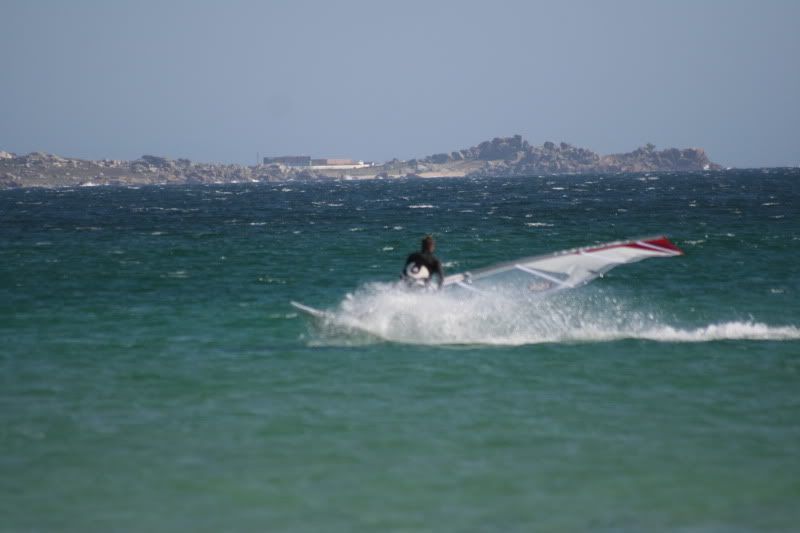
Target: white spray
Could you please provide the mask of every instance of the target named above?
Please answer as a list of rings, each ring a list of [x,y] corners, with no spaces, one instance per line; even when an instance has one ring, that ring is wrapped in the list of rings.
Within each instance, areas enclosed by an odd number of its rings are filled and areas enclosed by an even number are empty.
[[[792,325],[775,326],[749,321],[724,322],[696,327],[677,327],[653,312],[637,310],[619,299],[597,291],[580,290],[558,292],[545,297],[504,292],[495,292],[481,295],[454,291],[428,293],[405,290],[394,284],[370,283],[349,295],[324,320],[319,332],[328,341],[367,342],[374,340],[433,345],[448,344],[515,345],[568,342],[603,342],[629,338],[668,342],[700,342],[729,339],[784,340],[800,340],[800,328]]]

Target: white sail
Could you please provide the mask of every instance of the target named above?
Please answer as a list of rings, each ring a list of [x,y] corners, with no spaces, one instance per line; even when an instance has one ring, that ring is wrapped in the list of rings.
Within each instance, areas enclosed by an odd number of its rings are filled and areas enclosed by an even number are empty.
[[[627,241],[615,242],[557,252],[552,254],[522,258],[473,271],[446,276],[444,282],[444,286],[460,287],[469,290],[481,292],[495,286],[504,285],[521,286],[532,292],[548,292],[581,286],[598,277],[618,265],[636,262],[655,257],[670,257],[684,253],[664,236],[659,236]]]

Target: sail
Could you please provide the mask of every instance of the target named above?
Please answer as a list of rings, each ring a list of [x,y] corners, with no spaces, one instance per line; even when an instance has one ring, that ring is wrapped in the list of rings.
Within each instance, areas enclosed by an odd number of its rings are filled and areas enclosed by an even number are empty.
[[[551,254],[522,258],[473,271],[446,276],[443,286],[456,287],[479,292],[498,286],[524,287],[527,291],[544,293],[581,286],[600,276],[618,265],[632,263],[655,257],[668,257],[682,255],[682,251],[664,236],[658,236],[603,244],[557,252]]]

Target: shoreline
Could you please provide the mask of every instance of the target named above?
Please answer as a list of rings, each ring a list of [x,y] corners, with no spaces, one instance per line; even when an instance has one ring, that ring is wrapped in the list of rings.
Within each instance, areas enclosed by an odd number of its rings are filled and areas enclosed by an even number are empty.
[[[712,162],[701,148],[670,149],[658,150],[651,143],[627,153],[602,156],[590,150],[563,143],[546,142],[540,146],[534,146],[517,136],[493,139],[467,149],[408,160],[393,159],[382,164],[344,168],[340,165],[292,165],[273,163],[250,166],[234,164],[196,163],[184,158],[172,159],[146,154],[135,160],[85,160],[38,152],[22,155],[0,151],[0,189],[38,187],[159,185],[170,184],[212,184],[337,179],[352,180],[414,178],[503,177],[545,175],[549,176],[654,172],[697,172],[724,169]]]

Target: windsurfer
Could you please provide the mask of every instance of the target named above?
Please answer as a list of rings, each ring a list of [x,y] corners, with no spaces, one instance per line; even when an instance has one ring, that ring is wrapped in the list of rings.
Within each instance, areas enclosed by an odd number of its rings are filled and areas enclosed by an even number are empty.
[[[403,279],[411,286],[417,285],[428,286],[433,276],[437,275],[437,287],[441,289],[444,279],[443,269],[440,260],[434,256],[435,246],[435,241],[429,234],[423,238],[422,242],[421,251],[410,254],[407,259],[402,274]]]

